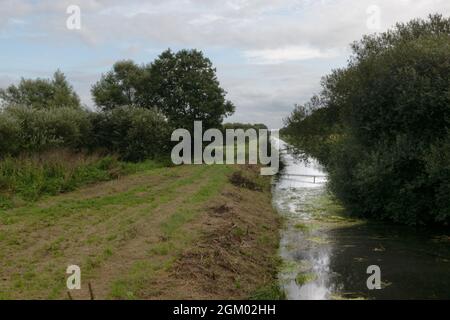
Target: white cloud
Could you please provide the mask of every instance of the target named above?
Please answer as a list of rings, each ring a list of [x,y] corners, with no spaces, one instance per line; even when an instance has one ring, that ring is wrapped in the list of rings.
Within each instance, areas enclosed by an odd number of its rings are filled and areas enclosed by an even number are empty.
[[[33,41],[48,45],[49,51],[62,44],[83,41],[94,59],[133,58],[140,55],[152,59],[158,51],[168,48],[199,48],[217,55],[211,57],[220,74],[220,79],[229,96],[238,105],[235,120],[256,118],[261,122],[265,116],[270,126],[280,125],[283,114],[296,102],[302,102],[317,90],[320,77],[344,62],[351,42],[372,31],[367,28],[367,7],[377,5],[380,9],[380,30],[385,30],[398,21],[404,22],[417,17],[425,17],[432,12],[450,15],[450,1],[446,0],[227,0],[129,0],[125,3],[121,0],[0,0],[0,38],[23,41],[18,49],[23,51],[28,41]],[[69,4],[80,5],[82,17],[82,30],[72,33],[65,28],[66,9]],[[0,70],[8,70],[8,75],[15,79],[23,75],[23,64],[15,70],[11,70],[9,62],[2,59]],[[73,71],[78,69],[89,74],[91,79],[99,79],[100,71],[81,64],[77,66],[70,64]],[[75,88],[83,92],[83,99],[87,99],[89,85],[80,81],[74,83]],[[44,61],[35,61],[32,67],[42,65]],[[30,57],[37,59],[35,54],[30,50]],[[64,61],[61,57],[61,68],[64,69]],[[55,70],[47,70],[50,75]]]
[[[189,24],[197,26],[202,26],[216,22],[219,20],[224,19],[223,17],[217,15],[211,14],[206,14],[204,15],[203,15],[198,18],[188,21]]]
[[[287,47],[272,49],[254,50],[250,50],[244,51],[244,55],[251,63],[262,64],[277,64],[292,61],[298,61],[322,58],[329,58],[338,56],[339,52],[335,50],[331,50],[323,51],[319,49],[307,46],[287,46]]]

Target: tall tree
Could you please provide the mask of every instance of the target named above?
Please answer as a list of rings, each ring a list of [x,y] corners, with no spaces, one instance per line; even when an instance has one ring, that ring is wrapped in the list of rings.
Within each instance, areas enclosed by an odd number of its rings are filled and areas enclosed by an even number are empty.
[[[3,106],[14,104],[29,106],[39,109],[58,107],[67,107],[80,108],[80,101],[78,96],[71,85],[68,82],[65,76],[61,71],[57,70],[54,74],[52,79],[43,79],[39,78],[35,79],[26,79],[22,78],[18,86],[12,85],[5,89],[0,89],[0,99]]]
[[[151,107],[148,101],[142,100],[144,82],[149,79],[146,76],[146,70],[130,60],[125,60],[115,63],[112,70],[102,76],[100,80],[93,86],[91,92],[95,102],[102,110],[110,110],[122,106],[132,106]]]
[[[395,28],[384,33],[368,36],[353,44],[353,54],[347,67],[337,70],[323,80],[323,90],[318,101],[319,108],[296,109],[288,120],[284,133],[294,137],[291,141],[320,159],[325,165],[329,173],[329,187],[349,210],[356,214],[410,224],[440,223],[446,225],[450,224],[450,202],[447,197],[450,186],[450,169],[446,156],[450,151],[450,19],[437,15],[431,15],[428,20],[417,19],[405,24],[397,24]]]
[[[147,67],[150,76],[146,92],[151,103],[158,108],[166,115],[173,126],[192,129],[194,121],[198,120],[203,121],[203,127],[208,128],[215,127],[219,128],[224,118],[232,114],[235,108],[233,104],[225,98],[226,92],[221,88],[216,75],[216,70],[209,59],[204,57],[203,53],[197,50],[184,50],[174,53],[170,49],[165,51],[151,64]]]

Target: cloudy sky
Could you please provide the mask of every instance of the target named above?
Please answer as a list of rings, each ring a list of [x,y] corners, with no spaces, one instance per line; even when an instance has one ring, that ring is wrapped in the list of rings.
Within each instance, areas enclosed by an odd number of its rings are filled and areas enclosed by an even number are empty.
[[[99,79],[101,74],[109,70],[114,62],[121,59],[132,59],[139,63],[147,63],[153,60],[165,49],[197,48],[202,50],[213,62],[217,69],[219,80],[237,107],[236,112],[228,121],[263,122],[273,128],[279,127],[292,108],[293,104],[307,101],[312,94],[318,92],[320,78],[334,68],[345,65],[349,52],[349,44],[364,34],[385,30],[398,21],[405,21],[417,17],[425,17],[430,13],[450,14],[450,0],[218,0],[68,0],[0,0],[0,88],[16,82],[22,77],[50,77],[58,67],[65,73],[86,105],[93,108],[89,87]],[[67,8],[72,5],[79,6],[81,14],[81,29],[67,29]]]

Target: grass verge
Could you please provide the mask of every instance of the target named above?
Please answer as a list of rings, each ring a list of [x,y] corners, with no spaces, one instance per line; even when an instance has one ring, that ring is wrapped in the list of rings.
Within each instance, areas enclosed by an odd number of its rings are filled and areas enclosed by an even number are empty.
[[[137,163],[128,163],[120,161],[115,156],[102,156],[95,154],[90,155],[62,150],[57,150],[37,155],[14,158],[7,158],[0,160],[0,209],[8,209],[21,206],[37,200],[44,196],[53,195],[69,192],[88,184],[111,180],[124,175],[164,166],[162,162],[152,161]]]
[[[82,289],[71,294],[76,299],[89,299],[88,282],[92,285],[96,298],[129,299],[245,299],[249,298],[270,299],[281,298],[276,289],[277,259],[279,220],[271,205],[270,178],[261,178],[256,166],[199,165],[164,167],[150,163],[126,168],[130,174],[114,180],[86,186],[64,194],[45,197],[23,206],[4,210],[0,214],[0,299],[63,299],[67,297],[65,286],[67,265],[79,264],[82,274]],[[235,185],[231,178],[236,171],[258,185],[257,189],[246,187],[250,184]]]

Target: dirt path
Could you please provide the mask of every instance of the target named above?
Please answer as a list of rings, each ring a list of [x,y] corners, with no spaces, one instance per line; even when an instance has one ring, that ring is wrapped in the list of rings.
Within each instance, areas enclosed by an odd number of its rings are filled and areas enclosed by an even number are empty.
[[[117,180],[92,186],[64,195],[48,198],[29,206],[0,213],[0,298],[22,298],[31,299],[54,298],[66,298],[65,271],[68,265],[75,264],[80,266],[82,273],[82,289],[71,293],[76,300],[89,298],[87,283],[91,283],[97,299],[113,298],[126,299],[151,298],[243,298],[273,280],[273,259],[278,241],[278,223],[270,202],[270,193],[266,191],[253,191],[233,186],[229,181],[229,177],[236,168],[225,166],[181,166],[173,168],[155,169]]]

